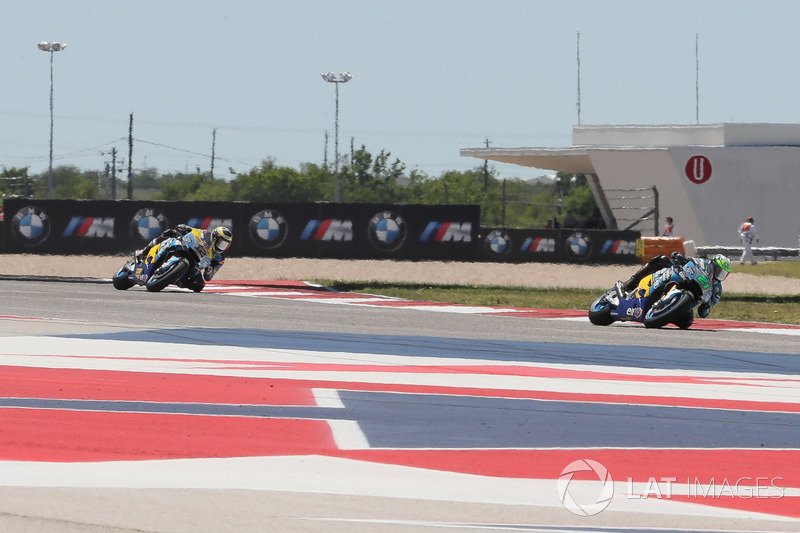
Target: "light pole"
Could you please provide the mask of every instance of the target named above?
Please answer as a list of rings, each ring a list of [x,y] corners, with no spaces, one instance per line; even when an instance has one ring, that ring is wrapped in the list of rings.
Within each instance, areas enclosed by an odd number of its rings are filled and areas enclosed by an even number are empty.
[[[53,80],[53,59],[54,53],[65,49],[67,45],[63,43],[43,41],[38,44],[38,48],[43,51],[50,53],[50,128],[49,151],[48,191],[50,200],[53,198],[53,133],[54,129],[53,108],[53,91],[54,87]]]
[[[347,82],[354,77],[349,72],[343,72],[338,74],[331,72],[321,74],[322,78],[327,82],[335,84],[335,149],[334,172],[334,202],[341,202],[341,191],[338,172],[338,165],[339,161],[338,150],[339,108],[339,84]]]

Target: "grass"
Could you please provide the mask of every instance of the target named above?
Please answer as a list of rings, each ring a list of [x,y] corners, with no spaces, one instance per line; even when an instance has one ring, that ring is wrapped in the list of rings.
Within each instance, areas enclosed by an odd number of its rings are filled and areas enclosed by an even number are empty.
[[[560,289],[494,286],[437,285],[426,284],[371,282],[347,282],[331,280],[317,280],[317,282],[340,291],[370,293],[421,301],[433,301],[458,304],[512,307],[586,310],[603,291],[584,289]],[[710,318],[800,325],[800,295],[780,296],[732,293],[725,292],[721,301],[713,310]],[[761,276],[778,276],[800,279],[800,261],[777,261],[748,265],[734,265],[733,275],[743,273]]]

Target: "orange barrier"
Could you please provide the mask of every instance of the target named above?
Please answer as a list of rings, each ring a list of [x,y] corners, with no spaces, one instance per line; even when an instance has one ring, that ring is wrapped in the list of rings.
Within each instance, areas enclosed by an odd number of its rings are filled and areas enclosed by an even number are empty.
[[[668,256],[673,252],[677,251],[681,253],[685,253],[684,248],[684,239],[681,237],[640,237],[636,243],[636,254],[642,264],[647,262],[654,257],[660,255],[664,255]]]

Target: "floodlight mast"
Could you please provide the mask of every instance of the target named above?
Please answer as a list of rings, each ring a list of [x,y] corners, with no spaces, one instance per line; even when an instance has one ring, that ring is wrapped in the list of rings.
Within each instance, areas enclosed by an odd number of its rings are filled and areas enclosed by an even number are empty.
[[[63,43],[43,41],[38,44],[38,48],[43,51],[50,53],[50,98],[49,102],[50,112],[50,127],[49,150],[48,190],[49,199],[52,199],[54,193],[53,189],[54,185],[53,170],[53,134],[54,130],[53,97],[54,92],[53,73],[53,57],[55,52],[64,50],[67,45]]]
[[[337,74],[333,72],[329,72],[320,74],[324,81],[335,84],[335,140],[334,177],[334,201],[338,203],[342,201],[340,183],[338,171],[339,157],[338,151],[339,111],[339,84],[346,83],[352,79],[353,75],[348,72],[344,72]]]

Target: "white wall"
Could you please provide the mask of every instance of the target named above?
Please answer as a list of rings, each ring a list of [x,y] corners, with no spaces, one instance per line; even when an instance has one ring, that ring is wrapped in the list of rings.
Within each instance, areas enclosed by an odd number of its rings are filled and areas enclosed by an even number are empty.
[[[631,188],[656,186],[659,190],[661,227],[665,216],[673,216],[680,236],[695,241],[696,245],[739,245],[737,229],[747,216],[754,216],[761,239],[760,246],[797,247],[800,233],[800,147],[774,146],[727,147],[723,146],[675,146],[667,148],[601,149],[586,148],[602,188]],[[702,183],[695,183],[686,176],[685,167],[690,157],[698,155],[706,156],[710,162],[712,171],[708,180]]]

